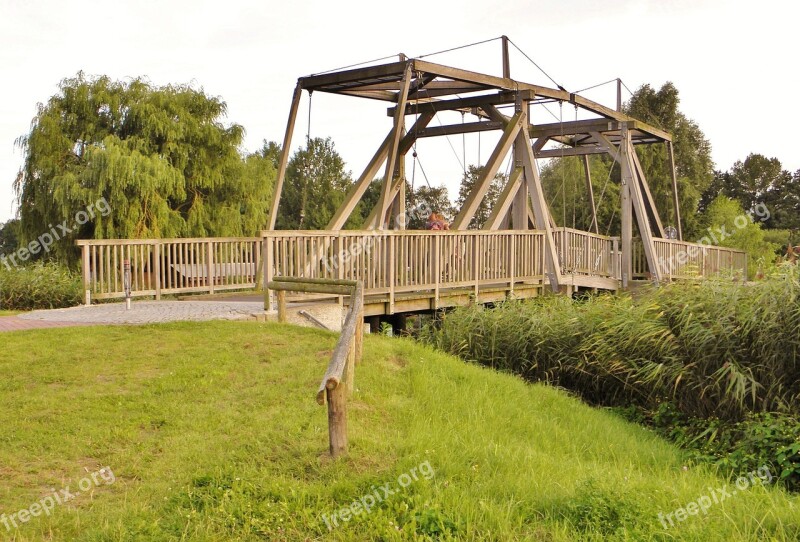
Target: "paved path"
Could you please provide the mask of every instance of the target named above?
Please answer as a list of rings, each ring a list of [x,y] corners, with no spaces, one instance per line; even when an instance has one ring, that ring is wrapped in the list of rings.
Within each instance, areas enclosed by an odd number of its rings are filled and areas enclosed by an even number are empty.
[[[116,325],[160,323],[178,321],[200,321],[222,319],[231,320],[254,319],[256,315],[263,315],[263,301],[241,302],[217,301],[134,301],[131,311],[125,310],[125,303],[111,303],[50,310],[40,310],[14,316],[0,317],[0,331],[11,331],[23,329],[32,329],[81,325]]]

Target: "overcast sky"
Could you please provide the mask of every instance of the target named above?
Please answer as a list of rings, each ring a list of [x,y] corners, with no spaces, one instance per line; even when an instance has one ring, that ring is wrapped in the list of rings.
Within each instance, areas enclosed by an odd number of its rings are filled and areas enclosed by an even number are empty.
[[[264,140],[282,141],[292,91],[299,76],[398,53],[417,56],[506,34],[564,88],[573,91],[620,76],[633,91],[645,82],[657,87],[671,80],[681,92],[681,111],[697,122],[711,143],[716,167],[724,170],[753,151],[777,158],[791,171],[800,169],[800,155],[793,137],[800,118],[795,98],[800,90],[797,36],[798,4],[791,1],[647,0],[440,1],[401,4],[370,1],[192,1],[149,0],[105,2],[24,0],[0,0],[0,72],[3,81],[0,105],[0,222],[14,215],[12,183],[24,157],[13,141],[28,130],[38,102],[44,102],[57,91],[58,81],[79,71],[121,79],[144,75],[154,84],[191,83],[228,103],[228,121],[242,124],[247,132],[244,150],[256,150]],[[331,136],[349,168],[357,177],[390,127],[385,104],[316,93],[312,99],[311,136]],[[465,139],[419,143],[419,157],[431,183],[457,188],[462,164],[487,160],[491,139],[484,135],[479,156],[476,134]],[[500,73],[500,44],[496,41],[470,49],[429,57],[432,62]],[[523,57],[514,51],[511,56],[512,76],[530,83],[553,85]],[[574,109],[554,107],[549,112],[540,108],[534,120],[551,123],[558,116],[574,121]],[[304,95],[293,146],[301,145],[308,129],[308,96]],[[615,96],[612,84],[583,94],[613,107]]]

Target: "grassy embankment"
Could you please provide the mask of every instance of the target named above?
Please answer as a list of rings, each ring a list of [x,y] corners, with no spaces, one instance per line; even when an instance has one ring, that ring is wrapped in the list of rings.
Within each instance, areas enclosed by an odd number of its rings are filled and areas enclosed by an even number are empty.
[[[80,480],[108,465],[115,481],[98,480],[74,499],[9,531],[0,523],[0,539],[101,541],[146,540],[554,540],[797,540],[800,535],[800,499],[770,486],[754,485],[665,530],[659,518],[732,485],[706,467],[688,467],[682,452],[645,429],[588,406],[564,392],[467,363],[407,340],[368,338],[356,378],[357,388],[349,409],[351,454],[337,463],[328,460],[326,412],[313,398],[336,339],[332,333],[271,324],[216,322],[140,327],[70,328],[5,334],[0,362],[1,439],[0,513],[8,516],[67,486],[74,494]],[[388,483],[396,492],[371,509],[329,531],[324,518]],[[399,476],[429,464],[433,478],[422,477],[401,489]]]

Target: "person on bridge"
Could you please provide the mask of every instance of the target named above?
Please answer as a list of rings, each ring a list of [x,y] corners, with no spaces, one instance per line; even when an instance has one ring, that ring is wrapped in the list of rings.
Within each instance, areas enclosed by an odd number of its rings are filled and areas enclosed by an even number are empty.
[[[443,216],[437,213],[431,213],[428,218],[426,222],[426,229],[435,231],[442,230],[450,230],[450,225]]]

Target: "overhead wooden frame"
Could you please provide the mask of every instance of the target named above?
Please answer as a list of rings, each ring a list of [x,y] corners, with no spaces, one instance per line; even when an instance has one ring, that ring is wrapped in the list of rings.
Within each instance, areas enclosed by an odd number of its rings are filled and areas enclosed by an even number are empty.
[[[623,231],[623,266],[628,272],[631,258],[631,239],[634,211],[654,278],[658,280],[658,270],[653,267],[652,238],[665,236],[665,231],[634,146],[665,143],[671,152],[671,134],[631,117],[619,109],[610,108],[559,87],[555,89],[511,79],[507,54],[507,41],[504,37],[503,77],[456,68],[419,59],[401,58],[396,62],[301,77],[297,81],[278,170],[275,197],[268,221],[269,228],[274,229],[288,158],[300,94],[303,90],[351,96],[388,102],[387,115],[393,119],[391,129],[327,226],[329,230],[341,229],[382,167],[384,172],[381,195],[363,227],[381,229],[394,227],[401,222],[391,218],[405,209],[404,170],[405,156],[417,139],[502,130],[500,139],[472,192],[468,194],[452,225],[453,229],[467,229],[496,172],[509,152],[513,152],[513,174],[484,228],[497,229],[513,224],[514,229],[526,229],[531,225],[546,232],[548,268],[556,287],[560,277],[552,230],[555,224],[544,197],[536,165],[536,159],[582,156],[592,207],[592,230],[599,232],[587,156],[608,153],[622,166],[624,181],[621,195]],[[529,106],[543,101],[554,101],[571,104],[590,118],[547,124],[532,124]],[[446,111],[477,115],[477,121],[429,127],[429,123],[437,113]],[[675,215],[680,236],[681,232],[677,190],[677,180],[673,179]],[[515,115],[507,116],[497,108],[514,106]],[[410,114],[417,119],[407,132],[405,119]],[[558,148],[547,148],[548,144],[557,144]]]

